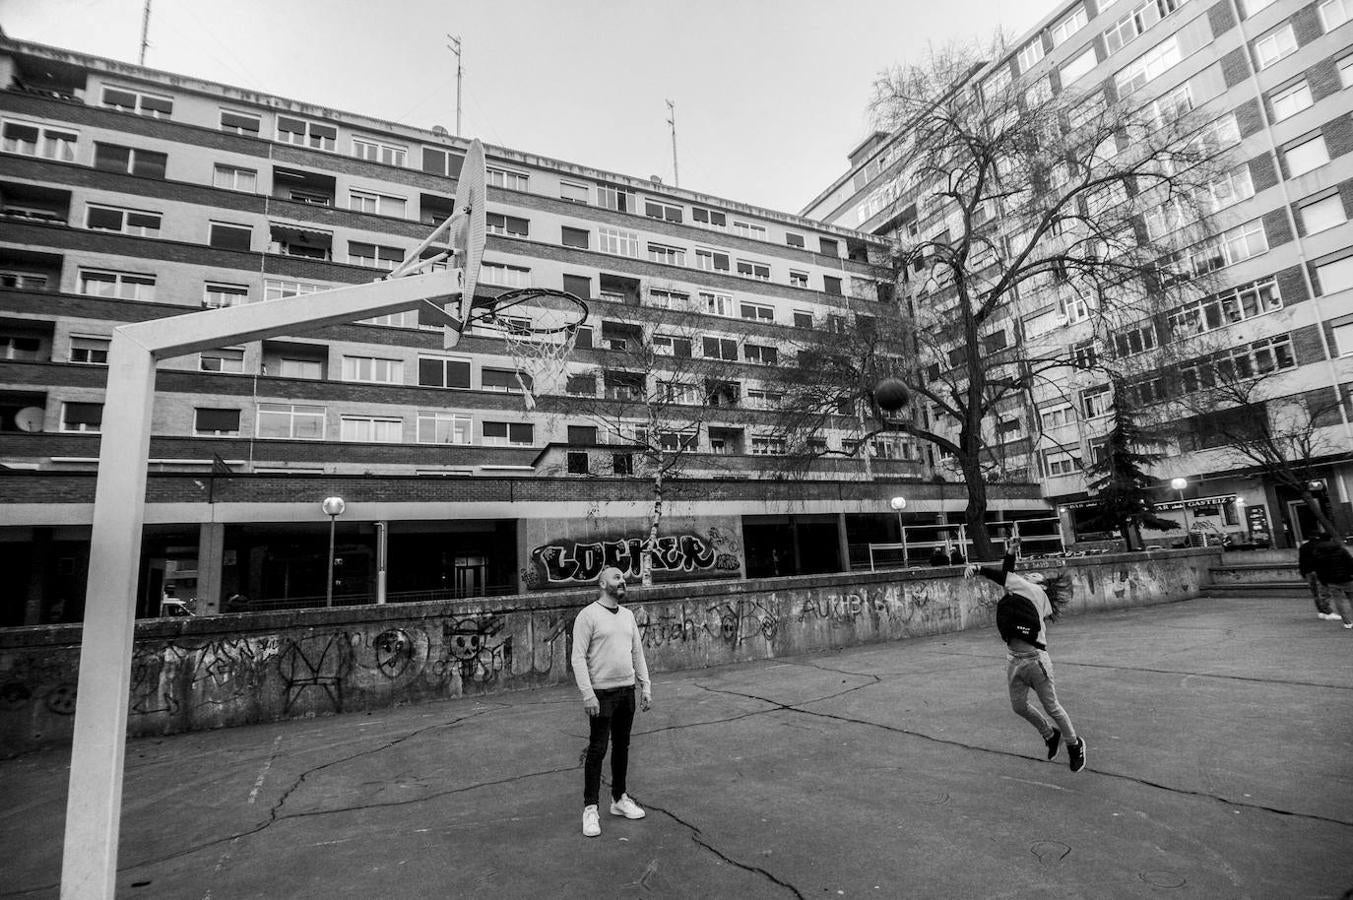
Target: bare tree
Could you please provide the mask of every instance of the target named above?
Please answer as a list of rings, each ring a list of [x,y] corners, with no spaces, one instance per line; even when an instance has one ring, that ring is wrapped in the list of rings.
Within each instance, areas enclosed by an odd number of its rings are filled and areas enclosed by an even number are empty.
[[[602,322],[601,340],[609,351],[606,363],[569,375],[565,393],[548,397],[550,410],[581,416],[594,422],[605,442],[629,446],[641,461],[633,474],[651,480],[653,493],[648,536],[641,564],[642,584],[652,584],[652,554],[656,552],[664,505],[665,483],[686,471],[711,423],[727,419],[728,408],[739,405],[739,384],[729,377],[730,362],[741,358],[745,338],[711,335],[705,319],[687,310],[668,311],[662,323],[650,326],[628,323]]]
[[[1011,79],[1008,67],[983,68],[984,54],[970,47],[935,51],[923,64],[899,68],[878,78],[872,110],[881,126],[901,136],[878,206],[893,212],[887,231],[897,242],[889,266],[901,315],[914,341],[914,360],[905,377],[922,412],[918,420],[896,425],[952,458],[967,487],[966,525],[980,558],[994,554],[985,523],[988,481],[1001,456],[1000,413],[1027,406],[1035,389],[1056,381],[1056,373],[1086,366],[1062,328],[1035,328],[1039,315],[1103,342],[1120,323],[1171,302],[1170,297],[1206,276],[1188,247],[1209,239],[1225,148],[1239,139],[1232,122],[1211,124],[1189,111],[1186,97],[1174,94],[1150,102],[1135,94],[1115,98],[1112,84],[1088,93],[1068,88],[1054,95],[1047,81]],[[862,359],[851,345],[842,347],[848,359]],[[862,372],[848,366],[845,375],[858,380]]]

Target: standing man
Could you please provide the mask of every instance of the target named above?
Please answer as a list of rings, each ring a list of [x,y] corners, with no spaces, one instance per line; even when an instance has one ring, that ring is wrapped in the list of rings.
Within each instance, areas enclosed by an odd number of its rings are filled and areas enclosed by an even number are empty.
[[[1315,571],[1315,548],[1323,533],[1322,531],[1316,531],[1299,547],[1299,575],[1309,584],[1317,610],[1318,618],[1329,620],[1340,620],[1339,614],[1332,612],[1328,592],[1320,582]]]
[[[583,834],[591,838],[601,834],[598,809],[601,769],[609,738],[611,746],[611,815],[642,819],[646,812],[627,796],[626,787],[630,734],[636,708],[636,682],[640,693],[642,710],[651,708],[651,686],[641,641],[641,636],[632,613],[619,605],[627,590],[621,570],[607,566],[598,577],[600,594],[597,600],[580,611],[573,626],[572,667],[589,721],[589,743],[585,754]]]
[[[1317,535],[1310,552],[1310,565],[1320,585],[1324,586],[1346,629],[1353,629],[1353,556],[1344,544],[1322,529]]]

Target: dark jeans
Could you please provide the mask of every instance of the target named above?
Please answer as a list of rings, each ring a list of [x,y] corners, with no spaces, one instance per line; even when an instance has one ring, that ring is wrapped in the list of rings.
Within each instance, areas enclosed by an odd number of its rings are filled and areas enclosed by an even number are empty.
[[[598,805],[602,761],[607,752],[608,738],[611,745],[611,793],[613,799],[619,799],[625,792],[630,734],[636,710],[635,686],[595,691],[600,707],[598,715],[589,717],[590,731],[584,766],[584,805]]]

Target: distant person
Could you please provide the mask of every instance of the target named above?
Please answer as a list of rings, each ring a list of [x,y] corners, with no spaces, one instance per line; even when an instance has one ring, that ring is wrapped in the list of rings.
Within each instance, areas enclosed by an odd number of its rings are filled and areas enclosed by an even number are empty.
[[[1311,568],[1319,582],[1326,590],[1346,629],[1353,629],[1353,557],[1344,544],[1322,529],[1318,534],[1309,552]]]
[[[632,613],[619,605],[627,593],[623,573],[616,567],[606,567],[598,576],[599,598],[579,612],[573,627],[572,667],[589,721],[589,740],[584,759],[584,806],[582,826],[584,836],[595,837],[601,833],[598,809],[601,769],[609,738],[611,749],[611,815],[641,820],[647,814],[626,793],[629,742],[636,704],[636,683],[643,711],[651,708],[651,685],[642,646],[641,634]]]
[[[947,566],[951,564],[949,555],[942,546],[937,546],[933,550],[929,560],[930,565],[936,567]]]
[[[1341,618],[1339,614],[1332,612],[1327,589],[1321,584],[1314,568],[1315,548],[1322,532],[1317,531],[1301,544],[1298,557],[1300,577],[1307,582],[1312,594],[1319,618],[1329,620],[1337,620]]]
[[[249,611],[251,605],[248,596],[242,593],[237,592],[231,594],[226,601],[225,611],[228,613],[241,613]]]
[[[1076,732],[1068,714],[1057,700],[1052,663],[1046,648],[1046,621],[1056,621],[1067,600],[1064,595],[1068,588],[1065,576],[1049,581],[1039,573],[1019,574],[1014,571],[1020,540],[1012,537],[1007,542],[1002,568],[967,566],[965,576],[980,574],[1006,589],[997,606],[997,629],[1008,648],[1007,682],[1012,710],[1036,727],[1045,742],[1048,760],[1054,759],[1063,740],[1066,744],[1071,772],[1079,772],[1086,766],[1086,743]],[[1032,687],[1051,720],[1028,704],[1027,694]]]

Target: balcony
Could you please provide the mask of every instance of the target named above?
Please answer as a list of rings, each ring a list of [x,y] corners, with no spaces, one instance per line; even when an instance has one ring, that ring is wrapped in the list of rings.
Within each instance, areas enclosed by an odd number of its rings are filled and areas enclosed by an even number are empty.
[[[268,246],[268,253],[326,261],[332,261],[333,236],[330,232],[293,225],[273,223],[270,227],[270,242]]]

